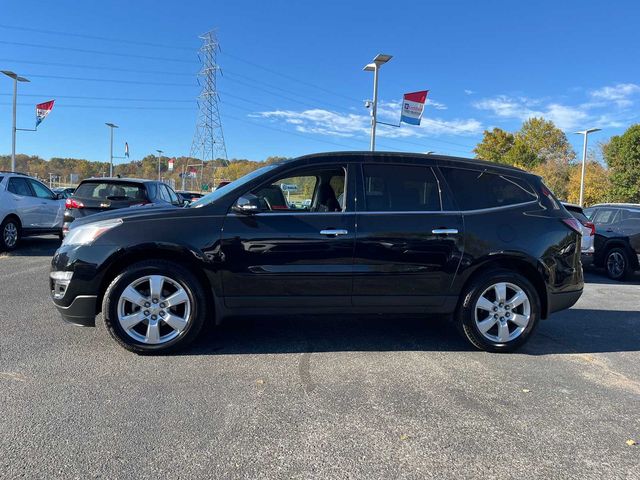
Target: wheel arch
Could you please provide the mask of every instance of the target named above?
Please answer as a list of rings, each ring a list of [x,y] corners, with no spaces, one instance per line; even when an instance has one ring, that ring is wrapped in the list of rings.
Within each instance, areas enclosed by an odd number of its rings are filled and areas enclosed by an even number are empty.
[[[18,223],[19,228],[22,228],[22,223],[20,218],[16,213],[12,212],[5,215],[5,216],[0,223],[0,224],[5,222],[6,220],[11,218],[15,219]]]
[[[177,263],[188,268],[191,273],[195,275],[205,291],[207,304],[211,307],[211,311],[218,312],[218,304],[215,298],[212,285],[202,266],[194,256],[192,252],[183,247],[173,246],[153,246],[145,245],[121,253],[111,261],[104,274],[101,280],[96,303],[96,314],[101,311],[104,295],[108,287],[115,277],[128,266],[138,262],[153,260],[162,260]],[[218,315],[214,316],[217,320]]]
[[[489,257],[477,265],[464,281],[460,292],[465,292],[468,286],[478,277],[492,270],[509,270],[514,271],[522,275],[531,282],[539,296],[541,305],[541,318],[546,319],[549,314],[549,306],[548,295],[544,273],[544,267],[534,259],[521,255],[502,254]],[[459,309],[465,297],[460,293],[458,307]]]
[[[601,266],[606,266],[606,259],[611,250],[615,248],[620,248],[624,250],[627,254],[633,268],[636,269],[638,268],[638,260],[633,249],[627,240],[623,238],[614,238],[607,241],[604,245],[602,250],[604,253],[601,258]]]

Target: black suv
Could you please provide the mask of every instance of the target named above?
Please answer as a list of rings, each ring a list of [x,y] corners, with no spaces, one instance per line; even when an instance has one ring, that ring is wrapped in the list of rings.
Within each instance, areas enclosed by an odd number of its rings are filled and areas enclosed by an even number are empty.
[[[91,178],[81,182],[71,196],[67,198],[65,205],[63,233],[68,232],[70,225],[74,220],[105,211],[135,206],[154,204],[179,206],[183,206],[184,202],[175,192],[172,188],[162,182],[158,181],[128,178]]]
[[[585,213],[595,226],[594,255],[594,265],[598,267],[604,267],[609,277],[615,280],[624,280],[630,277],[635,271],[640,269],[640,204],[621,204],[611,203],[609,204],[599,204],[585,209]]]
[[[262,167],[181,209],[123,209],[75,222],[53,259],[50,280],[53,301],[65,320],[79,325],[93,325],[100,310],[111,336],[124,348],[137,352],[159,352],[183,346],[197,336],[204,324],[235,315],[379,313],[451,314],[460,331],[477,348],[493,351],[510,351],[527,341],[540,318],[573,305],[583,292],[583,277],[580,259],[580,226],[536,176],[511,167],[481,161],[420,154],[346,152],[312,155]],[[286,191],[289,201],[272,206],[274,187]]]

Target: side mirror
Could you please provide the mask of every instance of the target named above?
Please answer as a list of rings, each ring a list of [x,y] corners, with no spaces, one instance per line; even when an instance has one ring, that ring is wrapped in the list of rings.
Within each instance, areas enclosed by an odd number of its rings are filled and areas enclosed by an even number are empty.
[[[185,207],[189,206],[191,202],[189,200],[185,199],[183,199],[182,202],[182,206]]]
[[[63,193],[54,193],[54,200],[58,200],[65,199],[65,197]]]
[[[259,198],[255,195],[251,194],[245,194],[238,199],[232,208],[233,211],[247,215],[254,214],[260,212],[262,209]]]

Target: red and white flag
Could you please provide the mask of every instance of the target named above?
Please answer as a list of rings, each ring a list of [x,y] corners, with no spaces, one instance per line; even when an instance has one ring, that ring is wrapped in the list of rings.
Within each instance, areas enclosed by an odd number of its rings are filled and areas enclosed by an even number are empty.
[[[36,105],[36,129],[38,126],[51,111],[53,108],[55,100],[49,100],[51,101],[44,102]]]

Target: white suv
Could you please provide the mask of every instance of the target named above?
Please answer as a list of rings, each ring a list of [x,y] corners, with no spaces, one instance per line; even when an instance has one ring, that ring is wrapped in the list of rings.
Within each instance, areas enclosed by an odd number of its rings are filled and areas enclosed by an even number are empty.
[[[53,234],[61,235],[64,210],[64,199],[37,180],[23,174],[0,171],[0,250],[11,250],[15,248],[21,237],[30,235]]]

